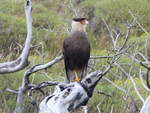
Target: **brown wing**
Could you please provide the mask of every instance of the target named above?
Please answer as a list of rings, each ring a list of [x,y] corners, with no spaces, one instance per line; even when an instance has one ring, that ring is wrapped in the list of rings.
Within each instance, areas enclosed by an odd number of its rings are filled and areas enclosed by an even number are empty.
[[[83,78],[84,70],[86,70],[88,62],[90,55],[90,45],[88,41],[85,33],[81,32],[75,32],[71,34],[70,33],[69,37],[64,40],[63,47],[64,61],[66,72],[67,80],[70,81],[74,80],[75,74],[74,75],[74,70],[77,71],[77,72],[80,77],[81,80]]]

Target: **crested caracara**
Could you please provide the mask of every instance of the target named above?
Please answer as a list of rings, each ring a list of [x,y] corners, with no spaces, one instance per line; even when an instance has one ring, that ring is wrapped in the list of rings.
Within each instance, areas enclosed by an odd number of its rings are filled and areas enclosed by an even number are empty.
[[[64,61],[66,73],[67,80],[70,82],[71,81],[78,81],[78,82],[82,80],[82,79],[86,74],[87,69],[88,61],[90,57],[90,44],[87,38],[86,31],[85,33],[85,28],[88,23],[87,19],[85,18],[74,18],[72,21],[72,27],[71,31],[66,39],[64,40],[63,45],[63,49]]]

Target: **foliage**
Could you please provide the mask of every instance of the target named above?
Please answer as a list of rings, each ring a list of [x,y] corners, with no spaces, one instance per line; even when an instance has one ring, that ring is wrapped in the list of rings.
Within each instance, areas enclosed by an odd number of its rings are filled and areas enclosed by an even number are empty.
[[[125,30],[124,24],[131,22],[132,18],[130,14],[129,15],[129,10],[132,11],[135,16],[137,16],[138,20],[143,24],[144,28],[148,29],[149,31],[149,20],[150,16],[149,11],[150,10],[149,3],[147,0],[114,0],[92,0],[94,1],[89,0],[85,0],[82,4],[86,6],[87,7],[93,6],[95,10],[94,11],[95,16],[96,20],[96,22],[99,26],[99,22],[100,24],[102,19],[103,18],[114,27],[121,28],[124,30]],[[137,32],[141,32],[139,28],[136,29]]]

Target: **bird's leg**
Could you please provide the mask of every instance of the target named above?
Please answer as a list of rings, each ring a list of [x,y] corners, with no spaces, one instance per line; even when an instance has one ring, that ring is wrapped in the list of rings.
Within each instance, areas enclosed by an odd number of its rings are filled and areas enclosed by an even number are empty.
[[[75,81],[79,82],[81,80],[78,75],[76,71],[74,71],[75,75]]]

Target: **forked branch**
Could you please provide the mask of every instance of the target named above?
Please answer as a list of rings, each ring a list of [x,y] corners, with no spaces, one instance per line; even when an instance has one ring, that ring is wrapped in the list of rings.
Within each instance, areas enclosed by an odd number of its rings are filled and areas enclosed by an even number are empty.
[[[11,73],[9,72],[14,72],[24,69],[29,63],[28,64],[28,59],[30,48],[30,47],[32,40],[32,20],[31,13],[32,9],[31,6],[31,2],[30,0],[26,0],[25,7],[26,20],[27,22],[26,21],[27,27],[27,39],[26,37],[25,45],[20,56],[15,60],[13,61],[2,63],[0,63],[0,74]]]

